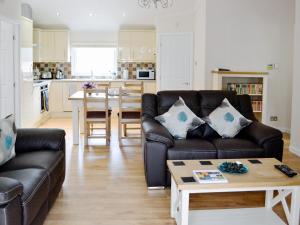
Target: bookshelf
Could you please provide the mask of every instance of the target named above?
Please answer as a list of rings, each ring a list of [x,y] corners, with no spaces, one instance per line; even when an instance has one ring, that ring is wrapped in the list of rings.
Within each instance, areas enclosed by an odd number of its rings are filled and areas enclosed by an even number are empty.
[[[226,71],[212,71],[213,77],[213,90],[229,90],[236,91],[238,95],[248,94],[251,98],[253,110],[257,119],[263,122],[267,122],[266,113],[267,94],[268,73],[262,72],[248,72]]]

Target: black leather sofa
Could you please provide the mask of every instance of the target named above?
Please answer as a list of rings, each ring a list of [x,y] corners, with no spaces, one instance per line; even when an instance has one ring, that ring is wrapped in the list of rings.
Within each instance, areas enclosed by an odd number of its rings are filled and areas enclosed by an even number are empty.
[[[56,129],[19,129],[17,132],[16,149],[16,157],[0,167],[0,225],[42,225],[48,212],[53,205],[56,198],[61,189],[65,176],[65,131]]]
[[[146,181],[149,188],[165,187],[170,185],[170,175],[165,164],[167,160],[217,159],[242,158],[276,158],[282,161],[283,147],[282,132],[258,122],[253,112],[250,96],[246,95],[238,95],[234,92],[228,91],[163,91],[156,94],[144,94],[142,101],[142,122],[143,134],[144,164]],[[251,125],[241,131],[239,135],[233,139],[223,139],[206,124],[193,131],[189,132],[186,140],[175,140],[170,134],[167,129],[157,122],[153,117],[165,113],[178,99],[180,95],[183,98],[187,105],[197,116],[202,117],[208,116],[211,112],[219,106],[225,97],[229,100],[232,105],[245,117],[254,121]]]

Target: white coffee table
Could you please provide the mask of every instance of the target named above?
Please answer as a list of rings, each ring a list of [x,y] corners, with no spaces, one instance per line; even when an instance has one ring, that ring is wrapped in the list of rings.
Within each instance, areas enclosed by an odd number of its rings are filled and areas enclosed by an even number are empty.
[[[275,159],[259,159],[263,164],[252,164],[246,159],[239,161],[245,164],[249,167],[249,173],[242,175],[238,175],[224,174],[229,182],[220,184],[200,184],[195,182],[189,183],[184,183],[181,177],[192,177],[192,171],[202,169],[216,169],[219,164],[225,160],[208,160],[214,165],[202,166],[198,160],[193,160],[183,161],[185,166],[175,166],[172,161],[168,161],[167,163],[172,176],[171,191],[171,217],[176,220],[177,225],[274,225],[282,225],[287,224],[273,211],[273,207],[279,203],[282,204],[289,225],[299,225],[300,195],[300,175],[290,178],[286,176],[274,168],[274,165],[281,163]],[[255,208],[227,209],[219,210],[189,210],[189,200],[190,194],[201,193],[209,193],[232,192],[248,192],[251,191],[266,191],[265,207]],[[289,208],[286,198],[291,194],[291,203]],[[274,191],[278,191],[279,195],[275,196]],[[238,161],[236,160],[227,160],[226,161]]]

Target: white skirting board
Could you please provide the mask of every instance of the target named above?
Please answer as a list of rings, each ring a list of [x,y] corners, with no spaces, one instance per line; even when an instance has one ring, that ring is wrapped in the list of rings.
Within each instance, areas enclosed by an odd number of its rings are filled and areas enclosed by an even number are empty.
[[[211,210],[198,210],[190,211],[189,216],[189,225],[285,225],[285,223],[271,210],[264,208],[245,208],[243,209],[233,209]]]
[[[300,149],[297,148],[293,146],[289,146],[290,153],[291,152],[295,154],[300,157]]]

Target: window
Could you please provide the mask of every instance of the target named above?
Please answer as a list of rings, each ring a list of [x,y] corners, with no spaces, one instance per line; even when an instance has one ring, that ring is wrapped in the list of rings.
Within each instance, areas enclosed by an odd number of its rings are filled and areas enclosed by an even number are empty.
[[[116,72],[117,60],[116,47],[72,47],[72,70],[73,76],[95,76],[110,77],[112,73]]]

